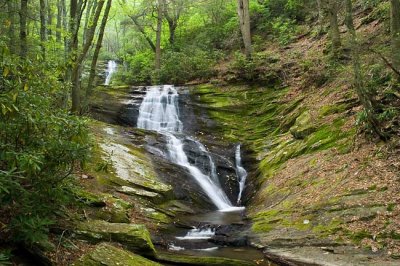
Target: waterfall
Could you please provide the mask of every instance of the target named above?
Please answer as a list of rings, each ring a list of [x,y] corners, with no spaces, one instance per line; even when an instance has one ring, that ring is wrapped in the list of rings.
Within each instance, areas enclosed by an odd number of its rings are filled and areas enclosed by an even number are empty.
[[[247,176],[248,175],[246,170],[243,168],[241,160],[241,145],[239,144],[236,148],[235,154],[236,170],[237,175],[238,179],[239,187],[239,192],[238,196],[237,203],[240,204],[242,195],[244,189]]]
[[[115,61],[111,60],[109,61],[108,61],[106,73],[106,79],[104,85],[110,85],[111,78],[113,74],[116,70],[117,66],[117,63]]]
[[[138,120],[137,124],[138,128],[157,131],[167,137],[167,146],[169,158],[172,162],[187,169],[196,182],[197,182],[216,207],[221,211],[234,211],[244,209],[241,207],[234,207],[219,184],[214,162],[203,144],[188,137],[186,139],[193,142],[199,150],[207,154],[210,161],[210,166],[211,172],[209,175],[205,174],[197,167],[190,163],[187,155],[184,150],[184,144],[182,140],[184,137],[182,133],[183,129],[183,125],[179,117],[178,99],[179,95],[174,86],[166,85],[162,86],[153,86],[148,88],[146,95],[140,107]]]

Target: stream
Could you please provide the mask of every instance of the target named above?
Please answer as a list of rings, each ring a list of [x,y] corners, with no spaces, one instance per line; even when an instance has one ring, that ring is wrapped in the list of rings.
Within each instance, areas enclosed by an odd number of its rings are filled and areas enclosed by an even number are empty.
[[[197,183],[209,200],[214,206],[214,210],[210,212],[188,215],[178,218],[193,228],[189,229],[176,227],[170,235],[164,235],[168,243],[168,252],[173,252],[199,256],[214,256],[253,261],[257,261],[262,265],[271,265],[263,260],[263,254],[258,250],[248,247],[247,236],[240,235],[240,228],[246,224],[243,220],[245,207],[241,205],[243,193],[246,183],[247,172],[242,164],[241,151],[241,145],[237,143],[234,154],[238,194],[234,203],[229,198],[223,188],[220,181],[222,177],[218,175],[216,165],[213,156],[199,140],[185,132],[179,108],[179,94],[178,89],[171,85],[147,87],[146,93],[140,106],[137,121],[137,128],[154,131],[161,135],[165,140],[166,156],[169,162],[180,167],[188,172],[193,181]],[[231,243],[229,248],[226,239],[226,235],[238,234]],[[197,154],[200,158],[193,158],[193,154]],[[190,146],[190,152],[186,146]]]

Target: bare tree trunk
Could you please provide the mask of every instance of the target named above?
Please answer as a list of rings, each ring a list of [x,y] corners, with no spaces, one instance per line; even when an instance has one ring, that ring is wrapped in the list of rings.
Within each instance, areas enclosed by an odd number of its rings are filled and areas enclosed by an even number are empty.
[[[28,0],[21,0],[20,15],[20,55],[22,58],[26,58],[27,56],[28,49],[27,44],[27,18]]]
[[[86,56],[93,41],[94,36],[95,32],[98,22],[105,0],[99,0],[94,17],[88,30],[86,41],[82,48],[82,50],[79,55],[75,56],[73,61],[72,74],[71,78],[72,82],[72,112],[78,114],[80,113],[81,109],[80,80],[81,64],[84,60]],[[78,31],[76,28],[74,33],[76,36],[76,43],[78,43],[77,39]]]
[[[245,52],[247,59],[251,59],[252,53],[252,47],[251,34],[250,21],[249,4],[249,0],[238,0],[238,12],[240,24],[240,28],[245,48]]]
[[[69,21],[67,11],[66,3],[65,1],[67,0],[59,0],[61,1],[62,15],[62,27],[64,32],[67,32],[69,28],[69,24],[68,26]],[[64,48],[66,56],[67,59],[68,51],[68,37],[65,33],[64,35]]]
[[[105,30],[107,23],[108,17],[112,2],[112,0],[108,0],[107,3],[102,20],[98,37],[96,45],[91,64],[90,74],[89,77],[88,86],[86,92],[86,100],[88,99],[91,93],[93,87],[96,74],[96,69],[98,57],[101,49]]]
[[[63,12],[61,0],[57,0],[57,13],[56,30],[56,41],[57,43],[61,43],[61,31]]]
[[[157,27],[156,36],[156,40],[155,63],[155,68],[156,70],[160,70],[161,66],[161,42],[162,32],[163,12],[164,4],[163,0],[158,0],[158,4],[157,9],[158,12],[157,17]]]
[[[86,37],[89,23],[93,17],[96,10],[97,4],[97,0],[91,0],[93,1],[88,0],[89,2],[87,6],[85,17],[84,31],[83,32],[82,43],[83,45],[86,41]]]
[[[136,16],[130,16],[130,17],[139,31],[141,32],[146,40],[153,51],[154,52],[156,52],[156,46],[152,40],[147,34],[145,30],[141,24],[139,22]]]
[[[400,71],[400,0],[391,0],[391,24],[392,46],[392,53],[393,57],[392,59],[394,68],[395,68]],[[400,82],[400,75],[399,75],[395,73],[394,76],[397,81]]]
[[[13,1],[9,1],[11,0],[7,1],[7,8],[8,18],[10,22],[10,25],[8,31],[8,35],[9,39],[8,46],[11,52],[14,53],[16,52],[15,45],[16,42],[15,25],[16,22],[14,13],[16,12],[15,7]]]
[[[367,89],[363,81],[364,79],[361,68],[360,50],[359,48],[360,46],[357,40],[357,34],[354,26],[353,17],[352,13],[353,13],[352,3],[351,0],[345,0],[346,10],[346,18],[345,22],[351,36],[350,43],[351,47],[352,57],[354,76],[354,85],[359,99],[365,110],[367,116],[368,122],[378,136],[383,139],[387,139],[381,130],[380,124],[375,115],[376,105],[374,97],[374,93]]]
[[[47,0],[47,33],[49,40],[53,33],[52,32],[53,17],[52,6],[52,2],[51,0]]]
[[[339,28],[338,21],[338,5],[337,0],[330,0],[328,5],[328,12],[330,24],[330,33],[332,44],[332,50],[334,57],[338,57],[340,52],[341,46],[341,41]]]
[[[317,4],[318,18],[318,25],[319,29],[318,27],[319,34],[321,34],[323,30],[323,13],[322,4],[321,0],[316,0]]]
[[[46,39],[47,41],[46,32],[46,4],[45,0],[40,0],[40,38],[41,42],[40,46],[41,46],[42,59],[45,60],[46,54]]]

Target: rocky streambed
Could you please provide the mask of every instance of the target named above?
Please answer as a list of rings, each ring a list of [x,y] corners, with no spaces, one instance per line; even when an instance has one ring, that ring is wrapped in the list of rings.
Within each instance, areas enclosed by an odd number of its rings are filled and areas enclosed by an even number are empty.
[[[78,195],[86,205],[86,220],[78,224],[75,237],[99,244],[95,250],[80,259],[83,264],[89,261],[102,261],[104,256],[115,251],[115,247],[103,244],[107,239],[120,245],[119,253],[131,251],[155,262],[167,265],[272,265],[264,257],[261,250],[252,247],[248,235],[250,226],[243,206],[254,192],[252,176],[255,170],[251,153],[245,146],[239,147],[240,167],[248,171],[247,183],[244,190],[240,191],[238,168],[238,143],[226,142],[216,126],[216,122],[209,118],[205,108],[187,88],[177,88],[179,96],[175,98],[181,129],[173,133],[182,147],[176,161],[171,161],[171,140],[168,134],[138,125],[142,103],[149,89],[144,87],[122,87],[117,88],[101,87],[97,89],[92,100],[92,116],[98,120],[91,123],[98,143],[92,163],[87,167],[88,179],[83,181],[85,187]],[[214,192],[206,191],[203,183],[192,176],[195,172],[210,179],[210,185],[218,187]],[[213,193],[222,193],[218,199],[213,198]],[[184,164],[178,159],[184,154]],[[222,205],[229,210],[218,210]],[[217,199],[225,201],[218,205]],[[238,204],[239,192],[242,198]],[[172,93],[167,92],[167,99]]]

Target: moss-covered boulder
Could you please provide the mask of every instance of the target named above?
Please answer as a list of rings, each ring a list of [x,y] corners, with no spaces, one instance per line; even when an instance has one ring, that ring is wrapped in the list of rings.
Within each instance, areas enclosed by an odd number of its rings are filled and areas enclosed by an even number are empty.
[[[173,265],[193,265],[216,266],[254,266],[257,264],[249,261],[244,261],[235,259],[231,259],[219,257],[203,257],[193,256],[180,254],[164,253],[166,252],[157,254],[157,259],[163,262]]]
[[[303,139],[310,135],[311,133],[315,132],[316,128],[314,124],[313,123],[311,114],[309,111],[305,111],[297,118],[295,124],[290,128],[290,132],[295,139]]]
[[[73,266],[135,266],[139,265],[144,266],[155,266],[162,265],[142,257],[138,255],[124,250],[105,243],[100,243],[102,244],[97,245],[95,249],[91,252],[85,255],[73,264]]]
[[[135,251],[141,254],[148,255],[152,256],[155,255],[155,250],[152,242],[150,236],[149,232],[144,225],[136,224],[113,223],[109,223],[104,221],[98,220],[88,220],[90,221],[83,222],[77,225],[77,228],[75,232],[78,238],[82,238],[94,242],[100,242],[104,240],[109,241],[114,241],[120,243],[124,245],[131,250]]]

